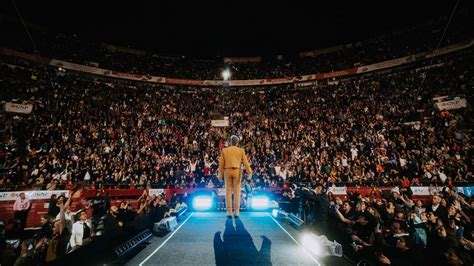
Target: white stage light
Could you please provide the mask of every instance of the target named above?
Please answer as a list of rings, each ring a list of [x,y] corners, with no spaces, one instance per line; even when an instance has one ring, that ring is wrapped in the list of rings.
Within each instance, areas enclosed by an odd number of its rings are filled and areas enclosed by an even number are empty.
[[[212,207],[213,203],[213,200],[211,196],[198,196],[193,199],[193,206],[195,210],[199,211],[203,211],[208,210]]]
[[[343,254],[342,245],[335,241],[329,241],[325,235],[317,236],[311,233],[305,233],[302,238],[302,245],[304,249],[315,255],[319,257],[332,256],[342,257]]]
[[[222,73],[222,76],[225,81],[229,80],[229,79],[231,76],[230,70],[229,69],[225,69]]]
[[[319,241],[314,234],[304,234],[302,240],[302,244],[304,248],[313,254],[318,255],[318,256],[321,255],[321,247]]]
[[[267,209],[269,206],[269,198],[265,196],[256,196],[251,199],[251,207],[254,209]]]

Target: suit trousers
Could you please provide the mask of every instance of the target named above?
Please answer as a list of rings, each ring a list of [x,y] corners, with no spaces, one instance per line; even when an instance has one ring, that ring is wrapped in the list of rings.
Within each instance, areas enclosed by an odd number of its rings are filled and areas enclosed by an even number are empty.
[[[241,169],[225,169],[224,171],[226,191],[226,202],[227,214],[232,216],[232,206],[234,207],[234,215],[238,216],[240,209],[240,191],[241,173]],[[232,205],[232,193],[234,196],[234,204]]]

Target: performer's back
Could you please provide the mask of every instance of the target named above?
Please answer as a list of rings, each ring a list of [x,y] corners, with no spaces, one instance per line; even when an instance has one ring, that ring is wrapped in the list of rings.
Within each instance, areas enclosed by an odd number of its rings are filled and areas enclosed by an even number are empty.
[[[222,149],[219,165],[219,177],[221,177],[223,173],[225,173],[226,193],[226,203],[228,216],[232,216],[232,194],[234,194],[234,207],[235,215],[237,218],[239,214],[240,198],[240,186],[241,168],[242,162],[245,166],[247,171],[251,176],[252,172],[244,149],[240,148],[233,144],[232,146]]]

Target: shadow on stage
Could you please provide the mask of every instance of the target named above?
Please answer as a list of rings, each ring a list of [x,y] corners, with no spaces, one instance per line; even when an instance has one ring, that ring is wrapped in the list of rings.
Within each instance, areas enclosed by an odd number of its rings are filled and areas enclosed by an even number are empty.
[[[216,265],[247,265],[251,264],[256,265],[272,265],[271,260],[271,241],[265,236],[260,236],[262,239],[262,246],[258,251],[251,236],[244,226],[240,218],[236,218],[235,221],[235,227],[232,219],[226,219],[225,230],[222,237],[220,231],[216,232],[214,236],[214,249]]]

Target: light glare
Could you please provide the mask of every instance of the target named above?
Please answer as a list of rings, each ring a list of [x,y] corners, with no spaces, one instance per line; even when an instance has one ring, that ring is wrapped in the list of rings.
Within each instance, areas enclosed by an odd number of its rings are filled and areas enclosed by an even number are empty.
[[[224,80],[228,80],[230,78],[231,74],[229,70],[230,69],[226,69],[222,72],[222,76]]]
[[[312,253],[316,255],[320,255],[321,251],[321,247],[319,242],[314,235],[310,234],[305,234],[302,239],[302,244],[305,249]]]
[[[265,209],[269,207],[269,198],[264,196],[260,196],[258,197],[254,197],[252,198],[251,207],[255,209]]]
[[[272,216],[276,218],[277,218],[278,214],[279,213],[277,209],[273,209],[272,212]]]
[[[195,210],[203,211],[206,210],[210,209],[212,206],[213,199],[209,196],[199,196],[193,199],[193,206]]]

